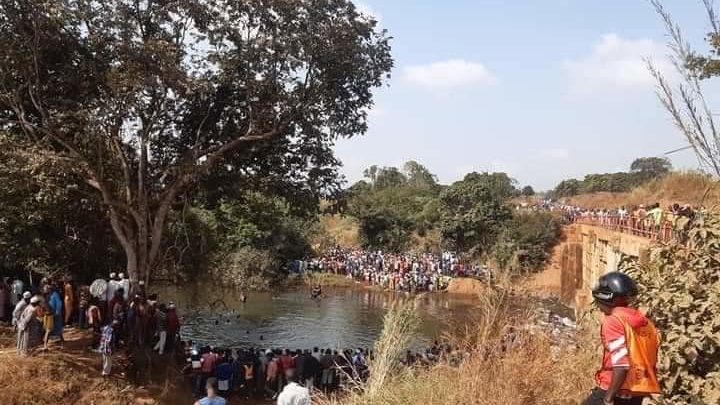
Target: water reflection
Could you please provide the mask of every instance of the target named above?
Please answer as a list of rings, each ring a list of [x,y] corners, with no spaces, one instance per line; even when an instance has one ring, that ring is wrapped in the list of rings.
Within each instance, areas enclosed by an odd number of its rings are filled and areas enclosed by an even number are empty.
[[[235,289],[222,289],[206,284],[189,285],[154,288],[159,294],[162,301],[175,301],[184,322],[181,332],[183,338],[220,346],[234,347],[239,346],[276,347],[296,349],[301,348],[321,347],[325,348],[370,347],[378,337],[382,328],[382,317],[394,301],[409,298],[404,294],[361,289],[325,289],[322,300],[312,300],[308,291],[301,290],[278,293],[250,292],[246,302],[242,302],[240,291]],[[445,328],[446,322],[466,319],[472,306],[471,300],[442,294],[425,294],[420,301],[421,326],[413,346],[420,348],[439,336]]]

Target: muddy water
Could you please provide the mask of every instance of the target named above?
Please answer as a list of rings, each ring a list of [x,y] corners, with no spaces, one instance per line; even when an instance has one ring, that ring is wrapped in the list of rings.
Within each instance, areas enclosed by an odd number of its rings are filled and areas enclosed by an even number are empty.
[[[389,306],[395,301],[408,298],[405,294],[350,288],[325,289],[322,299],[312,300],[308,290],[300,290],[275,293],[249,292],[246,301],[242,303],[240,291],[232,289],[219,289],[209,285],[196,284],[155,288],[163,302],[174,301],[184,322],[181,332],[183,338],[223,347],[263,347],[301,349],[316,347],[333,348],[370,347],[379,336],[382,328],[382,319]],[[473,301],[469,298],[436,293],[424,295],[421,299],[420,307],[421,325],[413,345],[417,350],[440,336],[449,325],[463,322],[472,313]]]

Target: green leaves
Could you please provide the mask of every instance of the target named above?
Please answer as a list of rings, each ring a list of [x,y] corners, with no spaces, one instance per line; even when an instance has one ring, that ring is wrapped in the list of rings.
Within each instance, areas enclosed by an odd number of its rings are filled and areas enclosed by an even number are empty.
[[[630,172],[623,172],[586,175],[583,180],[572,179],[568,179],[561,182],[555,187],[553,194],[555,198],[569,197],[583,193],[602,192],[624,192],[649,181],[663,176],[669,173],[672,168],[672,166],[666,158],[649,157],[647,158],[637,158],[631,165]]]
[[[628,271],[636,277],[641,289],[639,305],[648,309],[649,316],[655,321],[662,336],[659,364],[659,370],[667,403],[709,404],[718,402],[720,398],[720,303],[720,270],[715,259],[720,253],[720,215],[716,213],[700,213],[698,220],[694,222],[689,232],[691,241],[689,246],[671,244],[658,246],[653,249],[649,265],[643,266],[633,262]]]
[[[511,210],[505,205],[508,198],[517,195],[517,190],[512,179],[504,173],[470,173],[461,181],[456,182],[443,191],[440,197],[440,229],[444,238],[452,244],[457,251],[466,252],[472,248],[475,254],[480,255],[487,251],[494,243],[504,223],[512,217]]]

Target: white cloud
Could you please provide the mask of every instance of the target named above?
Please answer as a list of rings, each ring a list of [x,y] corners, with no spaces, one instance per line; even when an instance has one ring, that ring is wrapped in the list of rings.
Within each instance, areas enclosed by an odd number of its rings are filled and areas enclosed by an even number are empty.
[[[405,79],[412,83],[430,88],[448,88],[473,85],[491,85],[498,81],[483,64],[467,61],[460,59],[451,59],[453,60],[442,61],[424,65],[409,66],[404,69],[404,75]]]
[[[661,70],[666,71],[670,65],[664,54],[664,49],[662,45],[650,39],[625,39],[616,34],[612,33],[602,36],[599,42],[595,45],[591,54],[581,59],[564,61],[563,65],[569,80],[569,93],[573,95],[585,94],[612,88],[646,88],[653,85],[654,81],[648,70],[646,59],[651,58]]]

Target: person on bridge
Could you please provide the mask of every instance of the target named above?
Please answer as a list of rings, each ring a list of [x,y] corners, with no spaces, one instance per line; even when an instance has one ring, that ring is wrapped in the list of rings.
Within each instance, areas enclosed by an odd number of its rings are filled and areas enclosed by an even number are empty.
[[[630,306],[632,298],[636,296],[638,291],[635,282],[628,275],[618,272],[611,272],[601,277],[591,293],[597,306],[605,315],[602,321],[600,333],[603,347],[602,365],[595,378],[597,386],[585,401],[583,405],[641,405],[645,397],[661,392],[657,377],[656,365],[659,337],[654,325],[642,312]]]

